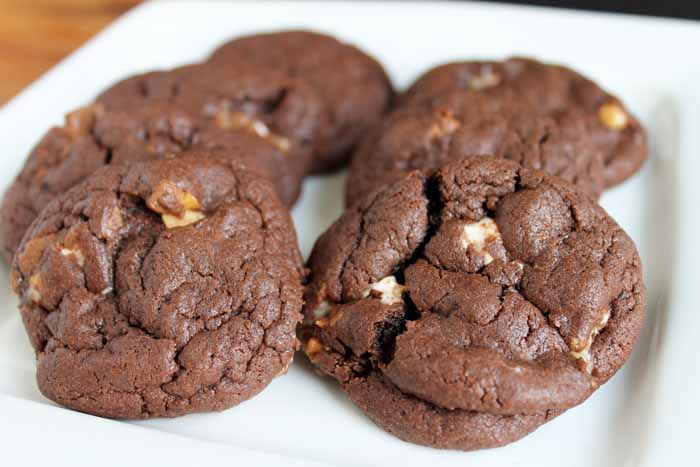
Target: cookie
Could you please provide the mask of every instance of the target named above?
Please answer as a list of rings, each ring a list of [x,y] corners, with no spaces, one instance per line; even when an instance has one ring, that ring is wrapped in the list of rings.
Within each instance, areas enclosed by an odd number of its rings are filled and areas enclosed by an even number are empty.
[[[388,106],[392,95],[392,86],[381,64],[360,50],[326,35],[298,30],[253,35],[236,39],[221,46],[211,55],[210,62],[217,65],[249,63],[266,70],[282,71],[310,84],[324,102],[330,118],[322,128],[322,135],[316,144],[310,172],[317,173],[329,171],[343,164],[360,138],[366,131],[377,123]]]
[[[299,321],[302,302],[301,262],[291,218],[268,180],[231,159],[214,159],[193,151],[180,157],[104,167],[50,203],[35,220],[18,250],[12,268],[13,289],[20,298],[20,313],[37,354],[37,378],[39,389],[48,398],[71,409],[111,418],[171,417],[193,412],[224,410],[259,393],[275,376],[285,373],[297,345],[295,328]]]
[[[617,98],[607,93],[594,83],[571,70],[526,59],[513,58],[504,62],[469,62],[448,64],[434,69],[421,78],[401,97],[399,107],[364,143],[353,160],[347,187],[347,201],[350,205],[367,192],[398,179],[408,171],[415,169],[431,172],[449,161],[472,155],[491,154],[517,161],[526,167],[548,172],[573,183],[596,199],[604,190],[628,178],[640,168],[648,154],[646,133],[637,120],[628,112]]]
[[[303,348],[313,363],[340,382],[344,391],[380,426],[408,441],[437,447],[468,450],[501,445],[518,439],[561,412],[583,402],[592,392],[616,373],[629,356],[643,323],[647,301],[639,255],[631,239],[593,200],[567,182],[543,172],[527,169],[507,159],[474,156],[447,164],[427,179],[417,170],[354,204],[317,242],[309,259],[310,275],[304,311]]]
[[[7,192],[0,207],[0,242],[5,259],[10,259],[29,224],[49,201],[78,183],[102,166],[167,156],[179,153],[193,147],[228,149],[232,156],[257,161],[256,165],[273,180],[283,201],[289,206],[297,199],[306,169],[321,105],[305,85],[279,74],[253,75],[243,69],[234,77],[228,72],[225,79],[213,68],[201,65],[193,65],[170,71],[149,73],[124,80],[103,93],[94,104],[67,115],[65,126],[51,128],[30,154],[23,168]]]

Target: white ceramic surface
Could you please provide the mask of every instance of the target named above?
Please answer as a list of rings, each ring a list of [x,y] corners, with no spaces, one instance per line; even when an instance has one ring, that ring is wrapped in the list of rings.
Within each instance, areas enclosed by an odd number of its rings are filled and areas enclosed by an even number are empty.
[[[471,453],[440,451],[403,443],[374,426],[344,396],[331,380],[318,378],[300,357],[285,377],[278,378],[259,396],[227,412],[130,423],[102,419],[58,408],[39,394],[34,381],[34,357],[15,308],[16,300],[9,290],[6,266],[0,268],[0,465],[9,465],[211,465],[215,464],[288,466],[333,464],[378,466],[499,465],[540,466],[622,466],[699,465],[698,435],[700,375],[696,345],[700,331],[700,317],[694,297],[699,284],[695,265],[700,263],[700,250],[696,244],[700,196],[700,68],[700,23],[473,3],[298,3],[150,2],[131,11],[0,109],[0,189],[7,187],[31,147],[50,124],[61,123],[63,113],[90,100],[107,85],[128,74],[198,60],[228,37],[261,30],[304,27],[333,33],[374,53],[385,65],[399,88],[433,65],[452,59],[507,57],[516,53],[574,66],[620,96],[648,127],[654,152],[640,175],[603,195],[602,204],[630,234],[640,247],[650,294],[648,320],[634,354],[624,369],[587,401],[518,442],[503,448]],[[307,255],[316,237],[341,213],[343,174],[309,179],[294,214],[302,248]]]

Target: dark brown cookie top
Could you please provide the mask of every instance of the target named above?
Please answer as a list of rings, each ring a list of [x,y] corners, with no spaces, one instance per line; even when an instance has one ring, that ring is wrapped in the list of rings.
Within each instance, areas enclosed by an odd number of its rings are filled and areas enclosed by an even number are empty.
[[[341,42],[327,35],[298,30],[261,34],[238,38],[219,47],[211,56],[210,62],[218,66],[245,63],[264,69],[281,71],[310,84],[324,102],[330,118],[322,128],[322,137],[317,143],[311,167],[311,172],[324,172],[337,167],[345,161],[361,136],[378,121],[388,106],[392,95],[391,83],[381,65],[375,60],[355,47]]]
[[[317,241],[309,261],[311,272],[305,309],[305,351],[315,363],[330,357],[338,361],[323,370],[335,375],[345,371],[348,380],[375,373],[402,392],[440,409],[484,412],[497,415],[538,414],[567,409],[585,400],[597,387],[611,377],[627,359],[644,319],[646,296],[638,253],[626,233],[590,198],[558,178],[524,168],[511,161],[492,157],[472,157],[448,164],[426,180],[416,171],[353,206]]]
[[[228,408],[258,393],[276,376],[286,371],[297,344],[295,333],[302,304],[301,263],[291,219],[269,181],[233,161],[203,157],[198,150],[177,158],[105,167],[48,205],[34,222],[19,248],[12,269],[13,288],[20,298],[20,310],[37,355],[37,381],[44,396],[73,409],[113,418],[146,418]]]
[[[353,163],[347,191],[348,202],[352,203],[369,190],[400,178],[403,173],[415,169],[431,172],[447,162],[471,155],[491,154],[517,161],[526,167],[549,172],[575,184],[594,197],[598,197],[603,190],[627,178],[639,169],[647,155],[646,133],[638,122],[615,97],[608,94],[593,82],[566,68],[524,59],[511,59],[504,62],[470,62],[449,64],[434,69],[418,80],[402,97],[399,108],[365,141]]]
[[[193,65],[166,72],[153,72],[127,79],[115,85],[98,98],[96,103],[69,114],[63,127],[52,128],[32,151],[20,173],[4,197],[0,212],[0,239],[4,256],[10,259],[26,229],[42,208],[56,196],[64,192],[104,165],[170,156],[194,147],[227,149],[232,157],[244,158],[273,180],[283,201],[290,206],[298,197],[302,179],[307,169],[311,143],[321,107],[313,93],[304,85],[279,74],[254,75],[242,68],[239,74],[226,73],[208,66]]]
[[[151,72],[125,79],[98,96],[97,102],[105,108],[114,112],[132,112],[146,105],[154,108],[146,111],[151,114],[181,113],[191,121],[190,126],[200,129],[207,127],[230,131],[243,130],[269,142],[285,153],[291,152],[298,158],[305,157],[299,164],[308,164],[308,155],[317,136],[320,123],[328,119],[322,103],[311,87],[281,71],[267,70],[262,74],[258,68],[244,63],[229,66],[204,63],[185,66],[168,71]],[[173,119],[183,115],[174,114]]]

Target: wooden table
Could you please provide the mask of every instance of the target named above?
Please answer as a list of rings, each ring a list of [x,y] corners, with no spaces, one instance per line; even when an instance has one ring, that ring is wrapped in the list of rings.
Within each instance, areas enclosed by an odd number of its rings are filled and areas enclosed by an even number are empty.
[[[139,0],[0,0],[0,106],[12,97],[117,17],[139,2]]]

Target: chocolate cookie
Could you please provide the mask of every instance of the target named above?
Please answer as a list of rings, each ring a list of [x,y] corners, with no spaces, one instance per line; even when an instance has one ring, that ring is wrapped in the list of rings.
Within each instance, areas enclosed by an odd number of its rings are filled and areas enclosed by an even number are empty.
[[[384,70],[378,62],[353,46],[344,44],[329,36],[306,31],[286,31],[238,38],[218,48],[211,56],[210,62],[216,64],[239,65],[243,63],[253,64],[264,70],[282,71],[310,84],[324,102],[330,118],[322,128],[322,137],[317,141],[310,171],[317,173],[331,170],[344,163],[361,136],[370,128],[377,123],[389,104],[392,94],[391,84]]]
[[[273,180],[283,201],[290,206],[298,196],[302,180],[306,170],[321,108],[314,94],[303,84],[280,74],[253,75],[243,67],[236,76],[204,65],[193,65],[166,72],[153,72],[127,79],[115,85],[98,98],[95,104],[69,114],[63,127],[52,128],[33,150],[19,175],[6,193],[0,208],[0,242],[4,256],[9,260],[30,223],[50,200],[69,189],[102,166],[176,154],[193,147],[228,149],[232,157],[245,157]]]
[[[582,402],[621,367],[627,359],[644,321],[646,295],[639,256],[631,239],[594,201],[570,184],[548,174],[527,169],[514,162],[494,157],[470,157],[448,164],[426,179],[417,170],[356,203],[317,241],[309,261],[311,272],[305,303],[304,350],[314,364],[340,382],[343,389],[376,423],[405,440],[432,446],[467,450],[501,445],[516,440],[559,413]]]
[[[40,391],[47,397],[71,409],[114,418],[144,418],[225,409],[257,394],[276,376],[285,372],[297,345],[295,330],[302,306],[301,261],[289,213],[277,197],[270,182],[232,160],[218,160],[193,151],[178,158],[104,167],[49,204],[34,222],[18,250],[12,268],[13,289],[20,296],[20,311],[37,355],[37,378]]]
[[[408,171],[416,169],[430,173],[448,161],[471,155],[491,154],[517,161],[526,167],[546,171],[573,183],[594,197],[598,197],[603,190],[626,179],[639,169],[647,155],[646,133],[635,118],[625,109],[617,98],[608,94],[591,81],[564,67],[544,64],[531,60],[515,58],[502,62],[470,62],[449,64],[434,69],[418,80],[401,98],[399,108],[365,141],[354,160],[347,186],[347,200],[349,205],[368,191],[400,178]]]

